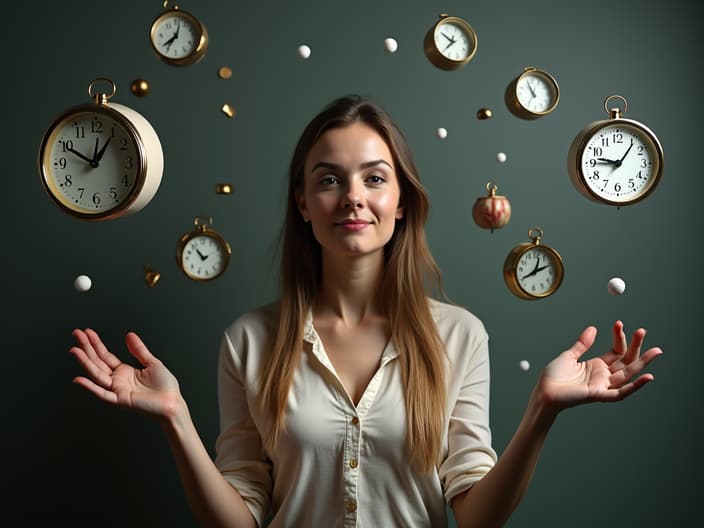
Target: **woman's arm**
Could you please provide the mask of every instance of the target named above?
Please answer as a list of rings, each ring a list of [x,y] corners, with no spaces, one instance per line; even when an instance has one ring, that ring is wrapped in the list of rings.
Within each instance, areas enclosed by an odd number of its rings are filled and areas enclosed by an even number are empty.
[[[74,381],[105,402],[145,414],[157,419],[169,442],[190,505],[200,524],[209,527],[256,527],[256,523],[241,495],[224,479],[216,467],[201,440],[189,413],[187,405],[180,392],[177,380],[158,358],[151,354],[139,337],[133,333],[127,333],[126,340],[128,349],[144,368],[138,370],[121,361],[108,350],[95,331],[89,329],[72,332],[78,344],[69,351],[81,364],[88,376],[77,376]]]
[[[513,437],[494,467],[479,481],[470,488],[453,499],[452,505],[459,528],[491,528],[503,526],[520,502],[530,482],[547,435],[559,412],[567,408],[593,401],[609,402],[622,400],[655,378],[650,374],[643,374],[633,379],[647,365],[662,352],[657,346],[648,350],[641,356],[640,351],[646,331],[642,329],[636,330],[628,346],[621,321],[617,321],[613,327],[614,344],[612,349],[599,357],[584,361],[577,361],[593,345],[597,330],[591,326],[584,330],[575,344],[548,364],[531,394],[525,413]]]

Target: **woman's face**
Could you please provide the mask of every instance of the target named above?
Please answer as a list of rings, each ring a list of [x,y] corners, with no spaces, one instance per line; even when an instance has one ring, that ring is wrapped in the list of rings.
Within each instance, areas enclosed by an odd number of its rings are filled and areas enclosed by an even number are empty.
[[[400,204],[400,188],[391,152],[384,139],[371,127],[360,121],[347,126],[326,131],[311,148],[304,166],[304,190],[296,194],[298,207],[305,221],[310,221],[315,237],[321,245],[324,253],[358,256],[374,253],[383,254],[383,248],[393,235],[396,220],[402,218],[403,210]]]

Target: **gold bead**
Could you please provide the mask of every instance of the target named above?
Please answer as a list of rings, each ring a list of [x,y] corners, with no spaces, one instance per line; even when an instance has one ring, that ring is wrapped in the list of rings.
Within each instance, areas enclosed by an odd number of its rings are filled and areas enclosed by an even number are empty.
[[[230,119],[234,116],[236,112],[234,107],[227,103],[226,103],[222,106],[222,110]]]
[[[219,194],[230,194],[233,192],[232,187],[230,184],[224,183],[219,183],[217,184],[216,185],[216,193]]]
[[[491,118],[493,114],[491,110],[487,108],[480,108],[477,112],[477,118],[481,120]]]
[[[150,86],[147,80],[141,79],[135,79],[131,84],[130,89],[135,96],[142,97],[147,95],[150,91]]]
[[[226,66],[223,66],[218,69],[218,76],[222,79],[229,79],[232,75],[232,69]]]

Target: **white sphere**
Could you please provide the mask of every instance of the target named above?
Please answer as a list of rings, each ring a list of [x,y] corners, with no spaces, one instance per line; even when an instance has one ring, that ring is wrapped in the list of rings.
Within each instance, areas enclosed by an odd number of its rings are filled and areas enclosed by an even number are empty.
[[[530,363],[526,360],[522,360],[519,362],[519,366],[522,371],[528,371],[530,367]]]
[[[498,152],[496,156],[496,158],[499,163],[503,163],[506,161],[507,157],[505,153],[503,152]]]
[[[92,282],[90,278],[86,275],[80,275],[75,278],[74,283],[74,288],[77,290],[75,291],[84,292],[91,288]]]
[[[626,286],[624,281],[621,278],[615,277],[608,281],[608,285],[607,288],[609,293],[613,295],[619,295],[624,293]]]
[[[384,46],[386,51],[390,53],[392,53],[396,52],[398,48],[398,44],[396,40],[392,38],[386,38],[384,41]]]
[[[447,137],[447,130],[444,128],[438,128],[437,133],[438,137],[443,139]]]
[[[311,55],[311,50],[309,46],[306,45],[302,45],[298,47],[298,54],[301,58],[306,59]]]

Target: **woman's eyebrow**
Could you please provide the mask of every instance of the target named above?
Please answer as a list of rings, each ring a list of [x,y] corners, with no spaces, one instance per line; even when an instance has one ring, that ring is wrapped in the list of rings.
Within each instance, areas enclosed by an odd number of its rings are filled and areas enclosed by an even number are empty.
[[[315,164],[311,170],[311,173],[319,168],[323,168],[333,170],[343,170],[343,166],[333,163],[321,161]],[[361,169],[364,169],[376,166],[382,164],[386,164],[389,168],[393,169],[391,164],[385,160],[380,159],[378,160],[374,160],[363,163],[360,166]]]

